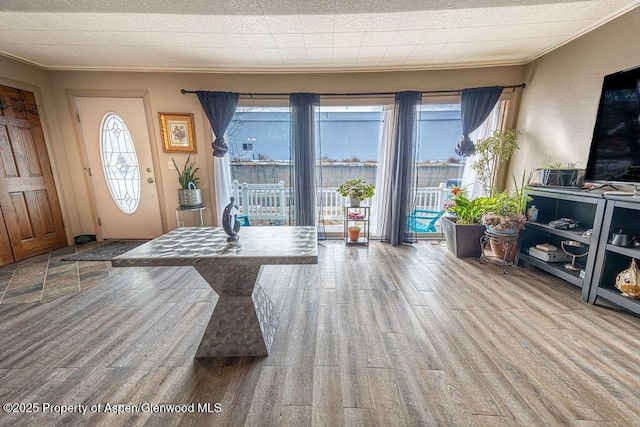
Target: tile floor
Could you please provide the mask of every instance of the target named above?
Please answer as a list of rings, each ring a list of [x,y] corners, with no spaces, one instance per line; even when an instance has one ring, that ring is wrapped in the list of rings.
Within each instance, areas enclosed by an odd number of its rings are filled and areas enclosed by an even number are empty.
[[[99,246],[102,242],[91,242],[80,246],[70,246],[59,249],[14,263],[0,267],[0,304],[34,303],[47,301],[71,294],[77,294],[82,290],[91,288],[101,283],[104,279],[115,275],[110,262],[104,261],[61,261],[65,257],[78,252],[82,252]]]

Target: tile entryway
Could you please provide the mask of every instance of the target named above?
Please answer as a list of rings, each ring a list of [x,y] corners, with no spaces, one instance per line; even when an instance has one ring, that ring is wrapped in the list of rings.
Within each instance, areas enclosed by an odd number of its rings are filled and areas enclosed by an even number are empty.
[[[98,285],[105,279],[113,276],[113,270],[109,261],[60,261],[65,257],[75,253],[92,249],[107,242],[92,242],[79,246],[70,246],[0,267],[0,304],[32,303],[49,301],[66,295],[75,294]]]

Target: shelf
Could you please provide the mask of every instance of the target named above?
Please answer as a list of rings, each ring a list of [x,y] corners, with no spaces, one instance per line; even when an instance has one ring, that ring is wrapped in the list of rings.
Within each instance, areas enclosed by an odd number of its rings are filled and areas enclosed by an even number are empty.
[[[607,250],[613,252],[630,257],[637,258],[635,259],[640,259],[640,248],[634,247],[626,247],[618,246],[610,244],[607,244],[606,247]]]
[[[344,230],[345,242],[347,246],[354,245],[359,245],[368,246],[370,234],[370,206],[360,206],[358,207],[346,206],[344,214]],[[356,226],[360,228],[360,236],[357,241],[351,241],[349,238],[349,233],[348,231],[350,226]],[[349,215],[353,213],[356,213],[363,216],[360,218],[353,218]]]
[[[369,240],[367,238],[361,237],[356,242],[349,240],[348,236],[347,238],[345,238],[346,245],[368,245]]]
[[[583,285],[584,279],[580,278],[578,271],[574,272],[563,267],[568,262],[548,263],[524,253],[519,253],[519,260],[524,261],[540,269],[556,276],[578,287],[582,287]]]
[[[582,235],[588,228],[581,227],[571,230],[563,230],[550,227],[548,224],[533,222],[528,221],[525,226],[532,226],[537,229],[559,236],[567,238],[573,240],[578,241],[582,243],[590,245],[591,243],[591,238],[587,237],[583,237]]]
[[[622,296],[620,292],[616,289],[611,289],[600,286],[597,290],[597,296],[602,298],[617,305],[633,312],[640,315],[640,300],[635,299]]]
[[[564,263],[546,263],[525,253],[519,253],[519,259],[582,288],[581,296],[584,301],[594,304],[599,298],[640,315],[640,300],[625,297],[611,284],[611,277],[633,258],[640,259],[640,247],[621,247],[607,243],[614,230],[622,228],[632,236],[639,233],[636,218],[640,211],[640,198],[602,196],[602,194],[588,194],[579,190],[572,191],[535,188],[528,188],[527,193],[534,198],[530,204],[535,204],[539,211],[540,222],[527,222],[523,235],[523,240],[527,246],[533,244],[544,237],[558,236],[562,239],[571,239],[590,246],[588,254],[580,260],[585,271],[584,279],[579,278],[579,273],[564,269]],[[579,221],[578,228],[571,230],[562,230],[550,228],[547,221],[561,217],[572,218]],[[588,228],[592,228],[592,234],[589,238],[581,236]],[[556,239],[552,240],[557,247]]]

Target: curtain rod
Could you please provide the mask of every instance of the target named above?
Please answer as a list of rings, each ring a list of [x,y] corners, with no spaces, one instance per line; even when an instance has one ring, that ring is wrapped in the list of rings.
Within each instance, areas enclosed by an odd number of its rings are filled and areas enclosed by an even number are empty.
[[[316,95],[323,96],[386,96],[395,95],[396,92],[364,92],[362,93],[316,93]],[[239,93],[240,96],[246,96],[250,97],[257,96],[288,96],[292,93]],[[456,90],[441,90],[419,91],[423,94],[436,94],[459,93],[464,89],[458,89]],[[518,85],[503,86],[504,89],[516,89],[520,88],[522,89],[526,87],[526,83],[522,83]],[[181,89],[181,94],[194,94],[198,91],[193,91]]]

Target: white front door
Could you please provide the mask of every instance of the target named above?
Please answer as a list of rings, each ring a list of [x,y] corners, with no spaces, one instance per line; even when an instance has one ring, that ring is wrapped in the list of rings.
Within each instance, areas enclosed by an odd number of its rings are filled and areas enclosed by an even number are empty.
[[[99,237],[103,239],[143,239],[159,237],[162,233],[161,218],[146,117],[142,98],[75,97],[80,120],[89,167],[100,231]]]

